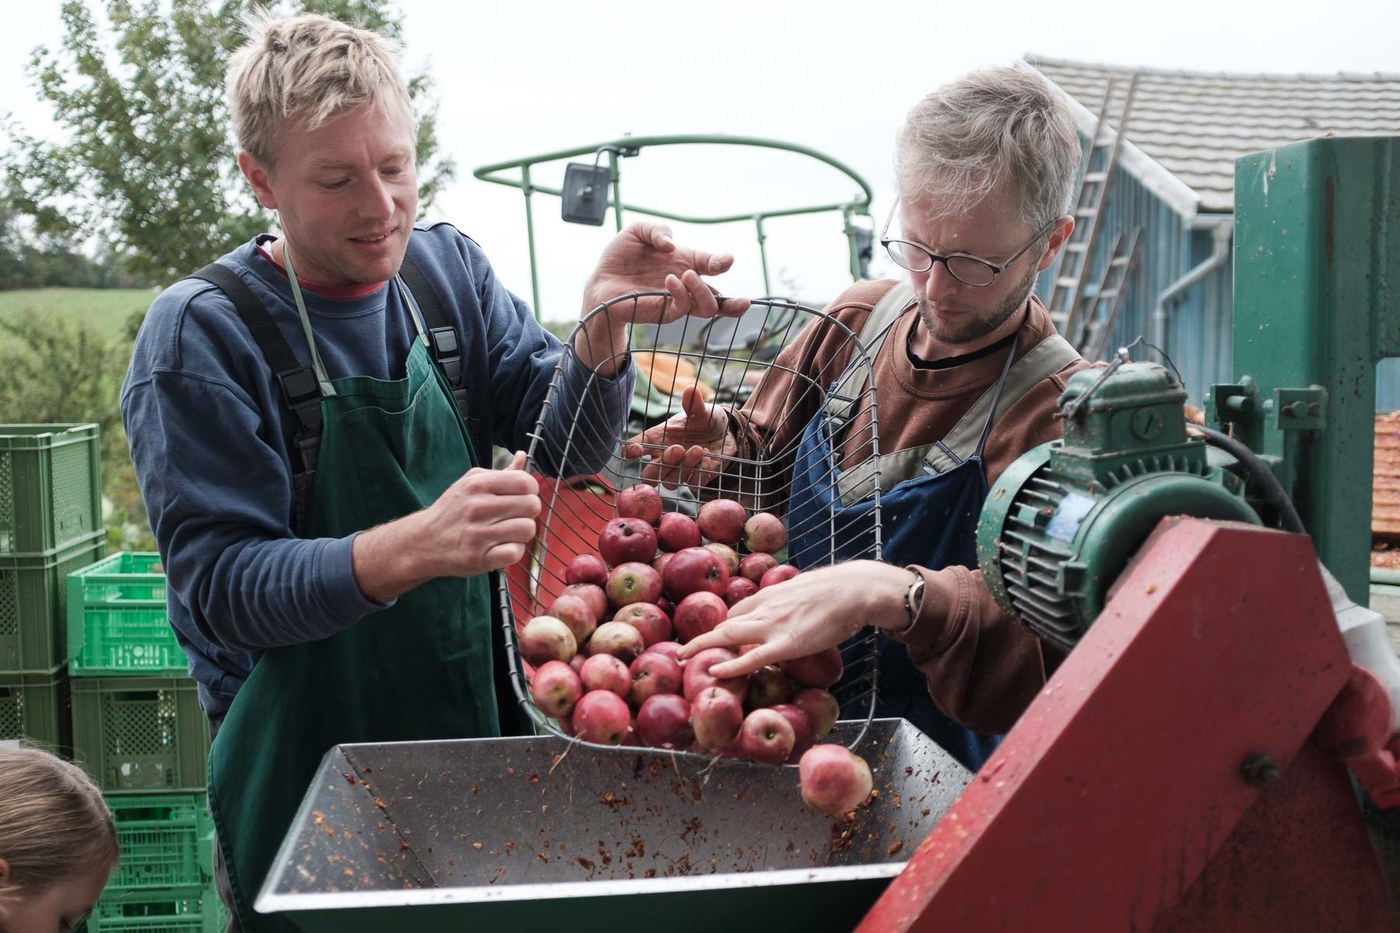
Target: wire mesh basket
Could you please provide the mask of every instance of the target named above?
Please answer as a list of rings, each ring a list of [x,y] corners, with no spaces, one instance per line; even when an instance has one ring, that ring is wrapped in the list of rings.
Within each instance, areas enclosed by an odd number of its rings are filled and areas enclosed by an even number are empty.
[[[682,392],[690,386],[727,412],[732,449],[716,452],[702,482],[676,488],[658,485],[663,512],[695,517],[706,502],[722,498],[740,501],[748,518],[762,511],[781,518],[788,538],[772,561],[805,570],[852,558],[880,558],[879,464],[876,408],[871,362],[856,335],[839,320],[789,300],[755,299],[742,317],[682,318],[662,326],[637,322],[638,302],[665,292],[625,295],[595,309],[573,332],[565,354],[634,368],[636,383],[631,398],[619,398],[616,381],[593,375],[584,386],[566,387],[566,364],[559,367],[532,436],[526,467],[540,479],[544,507],[532,552],[502,575],[499,594],[513,685],[519,701],[539,730],[581,741],[567,715],[551,716],[534,703],[528,682],[534,671],[522,655],[519,633],[528,620],[548,613],[570,584],[570,563],[580,555],[601,555],[600,534],[618,515],[620,493],[642,482],[643,470],[666,444],[651,444],[641,459],[621,456],[622,445],[682,412]],[[878,641],[872,629],[840,646],[844,676],[826,689],[840,705],[840,719],[863,724],[841,732],[848,748],[859,742],[874,713]],[[629,346],[622,354],[589,346],[587,325],[594,314],[629,319]],[[789,700],[805,683],[767,673],[771,692],[756,691],[751,677],[743,709]],[[669,742],[661,749],[673,756],[705,763],[749,763],[740,754]],[[800,488],[827,488],[830,496],[793,498],[795,468],[803,478]],[[645,747],[634,701],[626,745]],[[822,463],[804,455],[815,442],[840,453]],[[597,623],[611,620],[620,605],[611,596]],[[749,550],[739,540],[725,563],[744,558]],[[669,616],[675,605],[664,596],[656,601]],[[647,649],[658,636],[653,629],[644,639]],[[590,653],[587,643],[577,645],[580,656]]]

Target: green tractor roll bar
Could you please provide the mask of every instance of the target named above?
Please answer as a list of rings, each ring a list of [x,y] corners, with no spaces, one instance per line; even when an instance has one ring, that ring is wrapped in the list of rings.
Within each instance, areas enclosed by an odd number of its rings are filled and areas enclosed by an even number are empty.
[[[808,147],[770,139],[722,135],[670,135],[629,137],[482,166],[474,170],[473,176],[483,181],[518,188],[524,193],[533,303],[537,318],[540,313],[540,304],[532,198],[535,192],[564,198],[566,219],[600,226],[608,204],[607,196],[594,200],[593,181],[609,186],[616,230],[622,230],[624,211],[692,224],[719,224],[746,221],[754,222],[761,261],[765,295],[772,295],[766,251],[764,222],[771,218],[831,212],[841,212],[852,278],[862,278],[873,247],[874,230],[851,222],[856,215],[870,217],[871,187],[857,172],[838,160]],[[711,216],[693,216],[623,202],[621,193],[619,163],[622,158],[635,157],[647,146],[716,145],[756,147],[790,152],[816,159],[844,174],[858,186],[860,193],[851,200],[754,212]],[[581,169],[581,186],[572,184],[568,173],[562,189],[534,183],[531,169],[542,164],[588,155],[594,156],[594,166],[571,164],[569,169]],[[571,204],[590,216],[567,217]],[[606,169],[597,163],[606,154]],[[518,169],[518,176],[504,174]]]

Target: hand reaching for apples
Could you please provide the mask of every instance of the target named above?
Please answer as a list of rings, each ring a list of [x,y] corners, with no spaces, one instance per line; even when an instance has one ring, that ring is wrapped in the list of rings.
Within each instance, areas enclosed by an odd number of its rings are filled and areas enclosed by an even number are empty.
[[[732,606],[727,619],[709,632],[687,641],[679,655],[688,659],[707,647],[755,645],[736,659],[714,666],[711,673],[720,678],[738,677],[755,672],[767,665],[811,655],[839,645],[866,626],[899,629],[909,624],[903,598],[912,580],[910,570],[878,561],[862,560],[804,572],[777,585],[768,586]]]
[[[621,445],[620,454],[624,459],[640,459],[648,454],[652,456],[651,462],[644,466],[641,475],[644,480],[672,487],[687,485],[698,488],[714,481],[720,473],[720,456],[733,457],[737,452],[737,443],[729,430],[729,419],[724,407],[708,404],[696,386],[688,386],[682,390],[682,412],[626,441]]]

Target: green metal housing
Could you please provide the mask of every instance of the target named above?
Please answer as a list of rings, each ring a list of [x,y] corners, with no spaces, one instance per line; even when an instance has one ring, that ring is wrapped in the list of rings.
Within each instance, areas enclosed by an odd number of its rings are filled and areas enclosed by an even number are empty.
[[[1204,442],[1187,437],[1183,406],[1185,391],[1156,363],[1127,363],[1110,370],[1087,370],[1073,376],[1060,400],[1059,417],[1065,420],[1065,438],[1030,450],[999,477],[984,507],[978,529],[978,556],[984,579],[999,604],[1047,640],[1068,651],[1103,609],[1109,588],[1163,516],[1178,515],[1258,523],[1258,517],[1243,498],[1243,487],[1233,475],[1210,463]]]

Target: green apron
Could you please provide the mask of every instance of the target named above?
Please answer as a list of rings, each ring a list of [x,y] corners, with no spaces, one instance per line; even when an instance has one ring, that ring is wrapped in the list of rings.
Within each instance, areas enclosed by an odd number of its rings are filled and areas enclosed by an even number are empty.
[[[255,914],[251,908],[323,755],[336,744],[497,736],[500,728],[493,680],[488,576],[435,579],[401,595],[394,604],[323,640],[265,650],[228,711],[211,750],[208,796],[239,921],[246,932],[294,929],[285,919]],[[409,354],[404,379],[384,380],[360,376],[328,381],[316,350],[303,300],[289,261],[289,276],[322,391],[323,429],[305,536],[342,537],[427,507],[479,460],[445,378],[429,357],[421,320],[404,285],[395,281],[420,333]]]

